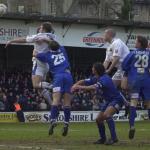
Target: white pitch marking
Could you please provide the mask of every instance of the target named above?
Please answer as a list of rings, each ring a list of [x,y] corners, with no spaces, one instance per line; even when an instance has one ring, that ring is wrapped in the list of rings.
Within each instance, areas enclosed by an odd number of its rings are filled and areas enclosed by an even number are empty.
[[[13,148],[17,149],[15,148],[20,149],[28,149],[29,150],[30,149],[35,150],[33,149],[38,150],[42,150],[40,149],[49,150],[64,150],[66,149],[61,149],[53,148],[55,149],[51,148],[53,149],[39,147],[23,146],[19,146],[5,145],[0,145],[0,149],[5,149],[3,148],[11,149],[15,149]]]

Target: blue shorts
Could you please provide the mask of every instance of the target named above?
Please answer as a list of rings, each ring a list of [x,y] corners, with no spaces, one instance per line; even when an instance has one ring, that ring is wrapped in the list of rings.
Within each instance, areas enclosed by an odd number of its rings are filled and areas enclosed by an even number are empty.
[[[73,79],[71,74],[66,72],[67,73],[61,73],[54,76],[53,83],[53,92],[67,93],[71,93],[71,88],[73,84]]]
[[[122,107],[124,105],[123,101],[114,100],[110,102],[106,102],[104,103],[100,106],[100,110],[103,112],[105,112],[106,109],[110,106],[114,107],[117,111],[118,114],[119,112],[119,111]]]
[[[129,81],[129,87],[131,99],[135,99],[139,100],[141,95],[142,96],[143,100],[148,101],[150,101],[150,78],[145,78],[141,79]]]

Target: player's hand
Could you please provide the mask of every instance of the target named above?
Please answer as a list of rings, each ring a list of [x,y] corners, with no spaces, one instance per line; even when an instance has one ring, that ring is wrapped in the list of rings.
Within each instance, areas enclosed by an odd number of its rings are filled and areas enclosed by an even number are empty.
[[[6,46],[5,44],[5,48],[6,48],[13,43],[11,41],[7,41]]]
[[[79,85],[74,84],[71,89],[72,92],[74,92],[80,89],[81,86]]]

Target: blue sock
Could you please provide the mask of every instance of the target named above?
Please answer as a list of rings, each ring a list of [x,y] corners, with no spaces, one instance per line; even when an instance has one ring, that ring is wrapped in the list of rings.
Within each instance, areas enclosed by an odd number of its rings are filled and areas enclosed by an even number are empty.
[[[71,112],[71,108],[69,106],[65,106],[67,107],[64,107],[64,121],[65,123],[69,123]]]
[[[117,139],[115,128],[115,123],[113,119],[111,118],[109,118],[106,120],[110,131],[111,137],[113,140]]]
[[[102,139],[106,140],[105,127],[104,123],[97,123],[98,131],[99,129],[99,134]]]
[[[148,115],[150,121],[150,109],[148,109]]]
[[[130,106],[130,112],[129,121],[130,127],[134,127],[134,124],[136,116],[136,107],[132,106]]]
[[[52,105],[51,110],[51,123],[56,122],[56,120],[58,116],[59,110],[58,111],[58,106],[54,105]]]

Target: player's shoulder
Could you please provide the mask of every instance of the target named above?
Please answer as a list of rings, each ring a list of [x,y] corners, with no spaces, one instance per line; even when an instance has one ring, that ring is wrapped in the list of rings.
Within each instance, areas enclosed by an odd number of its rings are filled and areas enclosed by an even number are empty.
[[[66,50],[64,46],[60,45],[59,50],[63,52],[66,52]]]
[[[112,45],[116,46],[120,45],[127,48],[128,50],[128,47],[126,45],[121,39],[117,38],[113,40]]]
[[[124,42],[122,40],[118,38],[114,38],[112,44],[120,43]]]
[[[101,82],[105,82],[105,83],[111,80],[110,76],[106,74],[105,74],[99,78],[100,83]]]

